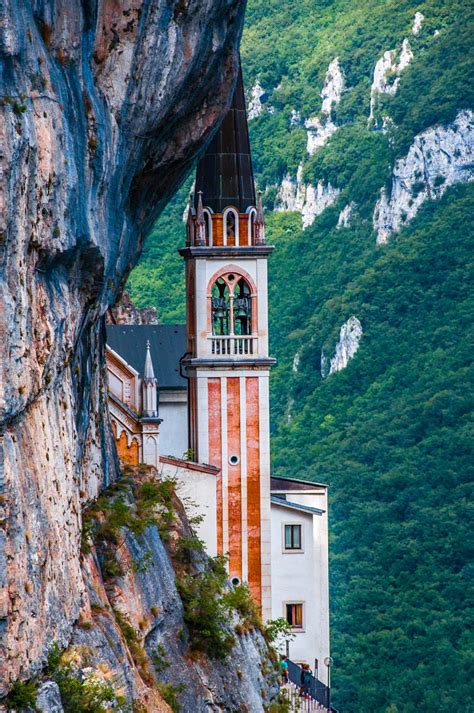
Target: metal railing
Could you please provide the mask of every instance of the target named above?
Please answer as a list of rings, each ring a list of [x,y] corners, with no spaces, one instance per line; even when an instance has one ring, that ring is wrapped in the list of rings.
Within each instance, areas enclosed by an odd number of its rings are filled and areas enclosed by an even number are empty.
[[[257,338],[250,335],[248,336],[214,336],[210,337],[211,353],[214,356],[231,356],[254,355],[257,351]]]
[[[333,713],[337,713],[336,709],[330,706],[330,689],[311,674],[309,676],[309,681],[306,686],[307,692],[312,699],[317,702],[327,710],[329,710]],[[300,666],[287,658],[289,680],[300,689],[302,687],[301,674],[302,670]]]

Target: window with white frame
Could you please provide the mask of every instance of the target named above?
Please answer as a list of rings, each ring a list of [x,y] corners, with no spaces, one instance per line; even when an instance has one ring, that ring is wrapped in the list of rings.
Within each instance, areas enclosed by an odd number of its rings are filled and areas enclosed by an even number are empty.
[[[203,212],[204,213],[205,231],[206,241],[207,245],[211,246],[213,245],[212,224],[211,212],[206,207]]]
[[[248,213],[248,245],[254,244],[255,234],[255,230],[256,212],[255,208],[251,208]]]
[[[304,626],[304,606],[302,602],[287,602],[285,605],[285,616],[286,620],[293,630],[303,630]]]
[[[224,211],[223,222],[223,245],[239,245],[239,220],[237,211],[232,208],[228,208]]]
[[[303,548],[302,535],[302,525],[294,523],[285,523],[283,527],[283,550],[286,552],[302,552]]]

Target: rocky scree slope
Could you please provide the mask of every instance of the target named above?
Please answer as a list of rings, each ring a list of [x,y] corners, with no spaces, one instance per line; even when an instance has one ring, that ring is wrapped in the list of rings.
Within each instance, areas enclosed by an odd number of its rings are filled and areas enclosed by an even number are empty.
[[[12,2],[1,8],[0,49],[2,64],[0,79],[0,276],[0,417],[6,488],[2,496],[0,598],[0,691],[5,693],[12,681],[39,670],[51,641],[67,645],[86,590],[79,558],[81,507],[115,476],[116,464],[108,427],[103,355],[103,315],[115,300],[140,252],[146,233],[227,108],[237,69],[237,52],[245,4],[234,0],[91,2]]]

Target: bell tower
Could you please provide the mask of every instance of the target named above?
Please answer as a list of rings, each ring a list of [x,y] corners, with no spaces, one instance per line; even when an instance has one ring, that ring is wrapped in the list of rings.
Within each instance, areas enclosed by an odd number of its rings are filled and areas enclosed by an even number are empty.
[[[271,614],[270,567],[270,452],[269,425],[269,372],[275,361],[268,352],[267,258],[274,248],[266,244],[261,196],[256,201],[242,77],[239,73],[232,106],[197,167],[195,196],[191,196],[187,225],[187,245],[180,252],[186,263],[187,315],[187,353],[182,361],[188,380],[188,390],[190,447],[194,458],[220,467],[221,473],[217,486],[217,547],[219,553],[229,553],[229,579],[247,582],[266,619]]]

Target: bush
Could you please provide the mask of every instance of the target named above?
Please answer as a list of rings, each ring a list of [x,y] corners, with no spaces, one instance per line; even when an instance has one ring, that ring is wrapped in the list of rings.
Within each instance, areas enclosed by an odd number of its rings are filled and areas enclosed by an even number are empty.
[[[175,713],[179,713],[181,709],[177,697],[186,687],[183,683],[175,686],[170,683],[159,683],[157,687],[161,695],[165,701],[171,708]]]
[[[17,680],[12,687],[4,702],[8,710],[19,710],[30,707],[36,710],[37,683],[32,680],[24,682]]]

